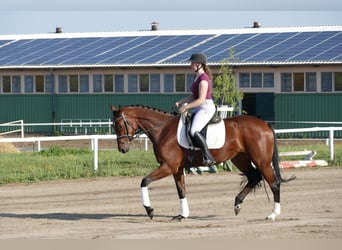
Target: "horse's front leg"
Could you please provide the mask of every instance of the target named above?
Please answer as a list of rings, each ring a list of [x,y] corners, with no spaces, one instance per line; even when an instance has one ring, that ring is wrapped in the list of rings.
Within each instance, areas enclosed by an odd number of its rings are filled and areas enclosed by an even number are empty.
[[[142,203],[146,211],[148,216],[152,219],[154,215],[154,210],[151,206],[151,202],[150,202],[148,186],[151,182],[161,179],[172,174],[169,167],[167,165],[163,164],[158,168],[151,173],[145,177],[143,179],[140,186],[141,187],[141,191]]]
[[[180,214],[174,217],[173,216],[173,220],[177,220],[180,221],[183,219],[188,218],[189,214],[189,208],[187,198],[184,196],[186,195],[185,182],[184,170],[183,168],[179,168],[177,173],[173,175],[174,177],[175,182],[179,198],[180,204]]]

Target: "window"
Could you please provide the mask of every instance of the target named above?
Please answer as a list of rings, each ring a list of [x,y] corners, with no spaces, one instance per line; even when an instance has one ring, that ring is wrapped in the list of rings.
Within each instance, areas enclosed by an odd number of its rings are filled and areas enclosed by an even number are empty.
[[[321,75],[321,91],[324,92],[332,92],[332,72],[322,72]]]
[[[5,93],[11,93],[11,77],[9,76],[3,76],[2,79],[2,92]]]
[[[250,87],[250,83],[249,85],[250,79],[250,74],[248,73],[240,73],[239,76],[239,86],[242,88],[246,88]]]
[[[292,90],[292,74],[290,73],[281,73],[281,92],[291,92]]]
[[[262,73],[252,73],[251,76],[251,87],[260,88],[262,87]]]
[[[186,87],[185,84],[185,75],[183,74],[176,74],[176,92],[185,92]]]
[[[135,74],[129,74],[128,77],[128,92],[137,92],[138,90],[138,78],[137,80],[138,76]]]
[[[314,72],[307,72],[305,76],[306,88],[306,92],[316,92],[317,88],[316,85],[317,87],[316,73]]]
[[[114,90],[113,79],[113,75],[104,75],[104,88],[105,92],[113,92]]]
[[[115,92],[124,92],[124,75],[115,75]]]
[[[160,92],[160,74],[152,74],[150,75],[151,81],[151,92]]]
[[[342,72],[335,72],[334,75],[334,81],[335,91],[342,91]]]
[[[274,73],[240,73],[239,76],[239,87],[244,88],[274,88]]]
[[[54,76],[52,75],[46,75],[45,78],[45,83],[46,93],[54,93]]]
[[[20,76],[12,76],[12,93],[20,93],[21,91],[21,81]]]
[[[80,75],[80,92],[85,93],[89,92],[89,76],[87,75]]]
[[[149,75],[147,74],[140,74],[139,77],[139,91],[142,92],[149,92]]]
[[[59,75],[58,78],[58,92],[61,93],[67,93],[68,89],[67,79],[67,75]]]
[[[32,93],[34,92],[34,88],[33,84],[34,86],[33,79],[34,79],[32,75],[26,75],[24,78],[24,92],[27,93]]]
[[[79,81],[79,76],[77,75],[70,75],[69,78],[69,92],[74,93],[78,93],[79,91],[78,83]]]
[[[101,75],[95,74],[97,75],[93,75],[93,92],[101,92],[103,91],[102,76],[103,75]]]
[[[20,93],[21,91],[21,78],[19,75],[16,75],[12,76],[2,76],[2,92],[5,93]]]
[[[186,86],[186,90],[187,92],[191,92],[191,87],[195,77],[195,74],[187,74]],[[214,81],[211,82],[214,83]]]
[[[37,75],[35,78],[35,92],[38,93],[43,93],[44,91],[44,76],[42,75]]]
[[[263,82],[264,83],[263,87],[268,88],[273,88],[274,86],[274,73],[264,73],[263,76],[264,77]]]
[[[304,91],[304,73],[295,73],[293,74],[294,84],[294,91]]]
[[[174,90],[174,75],[172,74],[165,74],[164,77],[164,92],[173,92]]]

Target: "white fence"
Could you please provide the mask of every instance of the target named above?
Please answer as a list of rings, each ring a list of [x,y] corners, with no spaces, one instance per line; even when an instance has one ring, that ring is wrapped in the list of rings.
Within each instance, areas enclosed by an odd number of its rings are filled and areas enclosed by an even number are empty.
[[[78,140],[90,140],[91,142],[91,148],[93,152],[93,161],[94,171],[97,171],[98,167],[98,141],[101,140],[116,140],[117,136],[115,135],[81,135],[77,136],[60,136],[42,137],[38,137],[16,138],[0,138],[0,143],[3,142],[27,142],[36,143],[37,145],[37,150],[41,152],[41,142],[52,141],[57,141]],[[145,150],[149,149],[148,148],[148,139],[146,135],[142,135],[139,137],[145,140]]]
[[[306,128],[288,129],[275,129],[275,133],[277,134],[284,133],[293,133],[310,132],[325,131],[329,131],[329,135],[328,142],[330,150],[330,160],[333,160],[334,158],[334,132],[337,131],[342,131],[342,127],[314,127],[312,128]]]
[[[41,149],[41,141],[54,141],[77,140],[91,140],[92,149],[94,153],[94,170],[96,171],[98,168],[98,140],[116,140],[116,135],[79,135],[77,136],[63,136],[41,137],[15,138],[0,138],[0,142],[28,142],[37,143],[37,148],[39,152]],[[308,132],[325,131],[329,131],[329,139],[328,137],[330,152],[330,160],[334,160],[334,131],[342,131],[342,127],[315,127],[313,128],[309,128],[287,129],[276,129],[275,132],[276,134],[285,133],[295,133]],[[139,137],[145,140],[145,151],[148,147],[148,139],[146,135],[142,135]],[[46,125],[52,125],[50,124],[43,123]],[[57,124],[52,123],[53,126]]]
[[[16,120],[18,121],[13,121],[1,124],[0,123],[0,127],[11,127],[11,129],[5,132],[1,132],[0,135],[10,134],[12,133],[21,132],[21,136],[23,139],[24,135],[24,124],[23,120]]]
[[[95,134],[102,130],[102,131],[106,131],[107,133],[111,133],[111,129],[112,123],[110,119],[62,119],[60,129],[62,133],[70,133],[78,134],[83,132],[85,134],[91,133],[95,133]]]
[[[108,133],[112,132],[111,131],[112,121],[109,119],[99,121],[99,119],[89,119],[85,120],[80,119],[76,120],[65,120],[65,122],[55,123],[24,123],[23,120],[16,121],[4,123],[0,124],[0,128],[3,127],[10,127],[8,128],[14,127],[14,129],[9,129],[9,131],[1,133],[0,135],[3,134],[7,134],[21,131],[21,137],[24,138],[24,127],[41,126],[60,126],[61,130],[68,128],[69,128],[73,129],[73,133],[77,134],[77,131],[80,131],[80,128],[84,130],[85,134],[87,134],[87,128],[99,128],[97,129],[103,128],[108,129]],[[19,130],[15,128],[20,127]]]

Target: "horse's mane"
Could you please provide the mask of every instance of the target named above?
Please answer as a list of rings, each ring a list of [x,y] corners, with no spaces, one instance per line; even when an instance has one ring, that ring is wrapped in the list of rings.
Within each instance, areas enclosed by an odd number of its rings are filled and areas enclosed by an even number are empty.
[[[148,106],[139,104],[135,104],[133,105],[129,105],[124,107],[134,107],[139,108],[146,109],[159,112],[164,114],[173,115],[177,115],[177,113],[175,112],[168,112],[164,110],[162,110],[158,108]]]

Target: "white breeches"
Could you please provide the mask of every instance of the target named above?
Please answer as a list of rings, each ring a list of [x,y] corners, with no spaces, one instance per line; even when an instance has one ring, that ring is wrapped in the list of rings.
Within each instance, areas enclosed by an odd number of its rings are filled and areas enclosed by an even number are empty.
[[[203,104],[198,107],[194,109],[194,116],[192,124],[190,131],[191,136],[194,136],[194,134],[196,131],[200,132],[210,120],[213,116],[215,112],[215,105],[213,101],[214,100],[208,99]]]

